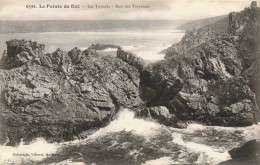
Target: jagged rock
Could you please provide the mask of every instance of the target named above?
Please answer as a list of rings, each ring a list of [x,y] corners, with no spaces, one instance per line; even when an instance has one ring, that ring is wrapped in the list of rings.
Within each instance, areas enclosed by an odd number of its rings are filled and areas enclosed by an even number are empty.
[[[7,64],[8,66],[7,60],[8,62],[7,52],[5,49],[2,55],[2,58],[0,60],[0,69],[8,68],[8,67]]]
[[[82,51],[76,48],[67,53],[59,49],[53,53],[41,54],[33,53],[40,60],[36,63],[34,57],[22,65],[8,70],[1,70],[0,74],[1,94],[1,118],[1,129],[0,138],[2,144],[8,137],[10,140],[8,145],[14,145],[19,142],[22,138],[27,142],[36,137],[44,137],[50,141],[57,141],[70,140],[76,137],[82,132],[103,125],[114,117],[120,107],[135,108],[144,105],[139,96],[139,77],[140,73],[137,68],[130,65],[118,58],[109,56],[105,57],[99,55],[91,50]],[[7,52],[7,58],[15,56],[13,53],[18,51],[21,47],[12,47],[12,51]],[[27,45],[28,48],[21,51],[20,54],[28,50],[34,50],[34,45]],[[16,43],[21,43],[17,39]],[[21,42],[26,44],[26,41]]]
[[[260,73],[259,71],[260,67],[259,69],[260,63],[260,58],[257,59],[257,60],[253,62],[251,66],[245,71],[240,75],[247,81],[248,85],[256,95],[256,99],[258,107],[260,107],[260,91],[259,87],[260,79]],[[258,116],[260,117],[260,113]]]
[[[14,68],[15,67],[19,67],[26,63],[31,61],[36,58],[40,55],[44,53],[45,46],[41,44],[38,44],[35,42],[23,40],[18,40],[14,39],[16,40],[11,40],[6,42],[7,46],[7,56],[5,56],[5,61],[2,62],[5,63],[6,69]]]
[[[69,50],[68,55],[69,56],[71,60],[74,65],[81,63],[83,63],[91,58],[95,58],[99,57],[99,56],[96,51],[90,50],[92,49],[89,49],[82,51],[78,48],[77,47],[73,48],[70,52]]]
[[[229,14],[229,20],[228,33],[232,34],[230,35],[235,35],[239,36],[240,35],[244,32],[244,28],[247,26],[248,22],[251,22],[250,17],[252,17],[252,16],[257,19],[259,12],[259,8],[258,10],[256,1],[253,1],[251,4],[250,8],[246,8],[241,12],[233,12]],[[257,13],[258,11],[258,15]],[[256,21],[255,23],[257,23]]]
[[[229,34],[222,34],[216,35],[206,27],[192,33],[188,32],[184,37],[181,42],[170,47],[173,51],[168,51],[170,58],[147,66],[141,74],[141,96],[148,106],[164,106],[168,108],[170,113],[182,120],[195,120],[210,125],[233,126],[247,126],[258,122],[259,111],[256,102],[257,87],[258,81],[256,68],[259,55],[257,48],[259,44],[259,8],[255,7],[247,8],[241,12],[236,14],[237,18],[232,18],[232,12],[230,18]],[[232,25],[241,17],[242,22],[236,26]],[[144,91],[152,91],[152,95],[145,95]],[[249,71],[255,71],[253,74]],[[237,27],[242,26],[242,28]]]
[[[259,88],[260,80],[259,70],[260,62],[259,54],[260,54],[259,50],[260,40],[260,8],[256,6],[256,2],[254,0],[251,5],[251,8],[246,10],[246,9],[242,12],[237,14],[242,15],[248,13],[248,19],[247,23],[244,27],[243,31],[239,37],[239,55],[242,60],[243,68],[244,66],[244,71],[242,75],[248,82],[249,87],[251,88],[256,95],[256,99],[258,103],[258,107],[260,107],[260,92]]]
[[[69,50],[68,54],[71,59],[73,64],[75,64],[80,63],[82,58],[83,54],[79,48],[76,47],[74,48],[70,51]]]
[[[187,123],[179,119],[173,114],[169,113],[169,111],[166,107],[162,106],[158,106],[160,107],[153,107],[145,108],[139,111],[138,115],[142,117],[148,117],[156,120],[160,123],[169,126],[171,126],[179,128],[185,128],[187,127]]]
[[[251,10],[253,8],[257,8],[257,2],[256,1],[252,1],[250,6]]]
[[[239,76],[242,70],[241,60],[239,60],[237,51],[235,46],[225,47],[222,52],[220,48],[223,43],[219,44],[217,39],[190,50],[187,54],[181,56],[177,56],[165,61],[150,65],[146,69],[148,75],[141,77],[141,84],[150,88],[156,91],[155,97],[149,98],[150,102],[146,103],[150,106],[166,106],[169,110],[172,113],[182,120],[193,120],[200,121],[207,124],[230,126],[243,126],[250,125],[257,122],[258,109],[255,101],[256,99],[254,94],[244,81],[243,82],[234,76]],[[225,105],[232,108],[234,112],[228,116],[223,115],[226,110]],[[237,105],[241,105],[242,103],[245,107],[242,109]],[[229,69],[226,68],[228,64]]]
[[[212,117],[212,123],[215,125],[239,126],[253,125],[251,123],[257,123],[258,119],[257,120],[258,114],[258,109],[256,103],[256,99],[255,95],[242,78],[233,78],[226,81],[221,80],[213,84],[209,84],[209,95],[215,97],[215,101],[219,106],[220,111],[216,115],[215,117]]]
[[[144,61],[143,60],[132,53],[131,52],[127,52],[123,50],[120,48],[118,48],[117,53],[117,57],[121,59],[131,65],[135,67],[140,71],[142,71],[144,69],[145,65]]]
[[[175,44],[170,47],[166,49],[161,52],[163,54],[165,54],[165,59],[170,58],[174,56],[182,54],[188,51],[192,48],[208,41],[216,36],[216,33],[213,31],[207,26],[197,30],[195,30],[187,31],[182,39],[179,43]]]

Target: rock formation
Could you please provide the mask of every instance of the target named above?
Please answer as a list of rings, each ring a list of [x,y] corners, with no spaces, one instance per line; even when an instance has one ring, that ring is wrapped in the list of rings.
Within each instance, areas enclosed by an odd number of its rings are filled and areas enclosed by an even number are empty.
[[[99,56],[95,51],[89,50],[82,51],[77,48],[73,49],[67,53],[59,49],[52,53],[43,54],[43,46],[35,42],[20,40],[12,40],[7,43],[6,68],[0,70],[1,88],[1,144],[9,137],[9,144],[16,144],[22,137],[26,142],[36,137],[44,137],[51,141],[70,140],[77,136],[83,131],[102,125],[114,117],[116,113],[121,107],[136,108],[143,104],[139,96],[139,70],[118,58],[107,56]]]
[[[159,107],[148,107],[141,109],[137,110],[137,113],[138,117],[146,118],[150,119],[154,119],[155,120],[159,123],[164,124],[164,125],[179,128],[186,128],[187,126],[187,122],[184,122],[182,121],[173,114],[169,113],[169,111],[166,107],[162,106],[157,106]]]
[[[19,67],[31,60],[37,58],[44,52],[45,46],[41,44],[38,44],[35,42],[23,40],[12,40],[6,42],[7,46],[7,53],[4,53],[3,56],[7,61],[3,61],[3,64],[5,65],[1,65],[1,68],[5,68],[9,69]]]
[[[163,54],[165,54],[165,59],[170,58],[174,56],[182,54],[186,52],[192,48],[201,44],[207,41],[208,41],[216,36],[216,33],[213,31],[207,26],[204,27],[198,30],[195,30],[187,31],[182,39],[179,43],[175,44],[170,47],[166,49],[161,52]]]
[[[145,69],[145,64],[144,60],[138,57],[132,53],[131,52],[127,52],[123,50],[120,47],[117,51],[117,57],[128,63],[129,65],[133,66],[139,70],[139,71],[143,71],[144,67]]]
[[[257,122],[259,117],[259,110],[256,101],[259,97],[258,93],[259,75],[257,71],[259,64],[259,38],[260,10],[253,1],[251,8],[246,8],[244,11],[230,14],[229,30],[229,34],[216,34],[207,27],[191,32],[188,31],[181,41],[166,50],[166,60],[148,65],[141,74],[141,97],[148,106],[166,106],[169,110],[170,114],[173,114],[182,120],[195,120],[206,124],[228,126],[243,126],[250,125]]]

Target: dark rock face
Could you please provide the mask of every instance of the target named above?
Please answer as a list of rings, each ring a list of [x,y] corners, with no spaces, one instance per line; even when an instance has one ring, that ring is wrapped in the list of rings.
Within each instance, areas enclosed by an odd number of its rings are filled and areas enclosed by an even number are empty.
[[[118,58],[107,56],[108,57],[101,56],[90,50],[81,51],[77,47],[67,53],[59,49],[53,53],[43,54],[37,52],[40,46],[36,42],[14,40],[7,42],[7,66],[14,66],[8,70],[0,70],[1,92],[1,144],[9,138],[9,144],[13,145],[18,142],[22,137],[26,142],[37,137],[44,137],[51,141],[71,140],[79,136],[81,132],[100,126],[112,119],[119,109],[123,107],[136,108],[143,104],[139,96],[139,70]],[[32,59],[23,60],[20,55],[25,54],[30,51],[32,52],[26,56],[32,56]],[[25,43],[35,43],[26,45],[26,50],[24,47]],[[8,59],[19,59],[15,61],[11,61]]]
[[[164,106],[168,108],[170,113],[182,120],[195,120],[206,124],[228,126],[246,126],[258,122],[259,112],[256,97],[258,97],[257,86],[259,78],[259,73],[256,71],[259,65],[259,39],[260,9],[254,5],[250,8],[246,8],[243,12],[237,13],[237,19],[230,19],[230,25],[229,30],[231,34],[216,35],[210,30],[205,30],[207,27],[198,30],[197,35],[189,35],[190,31],[186,34],[180,43],[176,44],[169,48],[174,51],[167,51],[166,56],[167,60],[148,65],[141,74],[141,98],[145,101],[148,106]],[[238,18],[245,21],[237,21]],[[230,17],[233,17],[231,12]]]
[[[244,28],[249,25],[247,25],[247,24],[252,21],[252,17],[256,18],[254,19],[259,19],[256,17],[260,17],[257,14],[258,11],[259,13],[259,9],[257,9],[257,5],[256,1],[253,1],[251,4],[250,8],[246,8],[241,12],[233,12],[229,14],[229,21],[228,32],[232,35],[240,35],[244,32]]]
[[[230,154],[232,159],[221,163],[218,165],[241,165],[239,164],[248,165],[259,165],[260,163],[260,143],[256,140],[252,140],[248,142],[247,142],[240,147],[236,148],[233,149],[229,151],[229,155]]]
[[[0,68],[3,68],[9,69],[21,66],[31,60],[39,57],[44,52],[45,46],[41,44],[38,44],[35,42],[23,40],[12,40],[6,42],[7,46],[7,52],[8,53],[4,54],[4,58],[6,58],[5,62],[4,60],[5,65]]]
[[[185,122],[183,122],[179,119],[173,114],[169,113],[169,111],[166,107],[162,106],[157,106],[159,107],[151,107],[142,109],[138,111],[138,116],[154,119],[158,122],[167,126],[170,126],[180,128],[185,128],[187,127],[187,123]]]
[[[120,47],[117,51],[117,57],[121,59],[130,65],[134,66],[136,68],[140,71],[142,71],[145,67],[145,62],[143,60],[132,53],[131,52],[127,52],[123,50]]]
[[[259,69],[260,63],[260,29],[260,11],[259,7],[256,6],[256,2],[252,2],[251,7],[250,9],[246,9],[240,14],[250,13],[246,15],[248,15],[248,19],[247,23],[244,27],[243,31],[239,37],[239,56],[242,60],[244,71],[241,75],[242,76],[248,81],[248,85],[256,95],[256,99],[258,103],[258,107],[260,107],[260,89],[259,91],[260,77]]]

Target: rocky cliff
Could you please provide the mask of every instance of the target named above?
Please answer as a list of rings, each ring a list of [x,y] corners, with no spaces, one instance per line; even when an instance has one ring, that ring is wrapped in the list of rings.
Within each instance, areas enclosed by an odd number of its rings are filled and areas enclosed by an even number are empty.
[[[121,107],[136,108],[143,104],[139,96],[139,71],[134,67],[126,63],[121,59],[109,56],[99,56],[95,51],[89,50],[82,51],[76,47],[67,53],[59,49],[52,53],[44,54],[43,49],[44,46],[35,42],[20,40],[12,40],[7,42],[7,53],[4,58],[6,67],[0,71],[1,89],[1,144],[8,139],[9,144],[14,144],[22,138],[27,142],[36,137],[44,137],[50,141],[69,140],[79,136],[81,132],[91,128],[99,127],[114,117],[114,116]]]
[[[196,20],[189,22],[177,27],[178,29],[185,30],[194,30],[199,29],[205,26],[209,26],[212,30],[217,32],[219,33],[223,33],[227,32],[228,24],[229,20],[228,19],[228,15],[224,15],[220,16],[213,17],[202,19]]]
[[[212,125],[235,126],[245,126],[258,122],[259,114],[258,106],[256,101],[259,96],[258,92],[259,76],[258,70],[259,62],[259,38],[260,10],[253,1],[251,7],[237,13],[231,13],[229,16],[229,34],[217,34],[206,26],[196,31],[188,31],[180,42],[166,49],[166,60],[148,65],[145,70],[141,73],[141,96],[148,106],[166,106],[171,114],[173,114],[182,120],[193,120]]]
[[[197,30],[188,30],[182,39],[179,43],[175,44],[170,47],[166,49],[161,52],[163,54],[165,54],[165,59],[170,58],[174,56],[182,54],[186,52],[192,48],[201,44],[207,41],[208,41],[216,36],[216,33],[213,31],[207,26]]]

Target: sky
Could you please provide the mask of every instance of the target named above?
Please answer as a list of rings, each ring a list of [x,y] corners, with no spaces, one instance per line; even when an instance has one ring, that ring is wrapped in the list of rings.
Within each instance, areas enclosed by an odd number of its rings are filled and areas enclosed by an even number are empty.
[[[0,20],[195,20],[227,14],[233,11],[241,11],[246,7],[250,6],[251,0],[0,0]],[[80,5],[80,8],[51,8],[39,8],[40,5],[48,5],[62,5],[69,4]],[[122,8],[124,9],[112,8],[115,4],[120,5],[133,5],[131,4],[149,6],[149,8],[144,8],[140,9],[134,8]],[[88,5],[96,5],[110,5],[111,8],[87,8]],[[28,5],[36,5],[38,8],[30,9],[26,7]],[[258,6],[260,4],[258,0]]]

